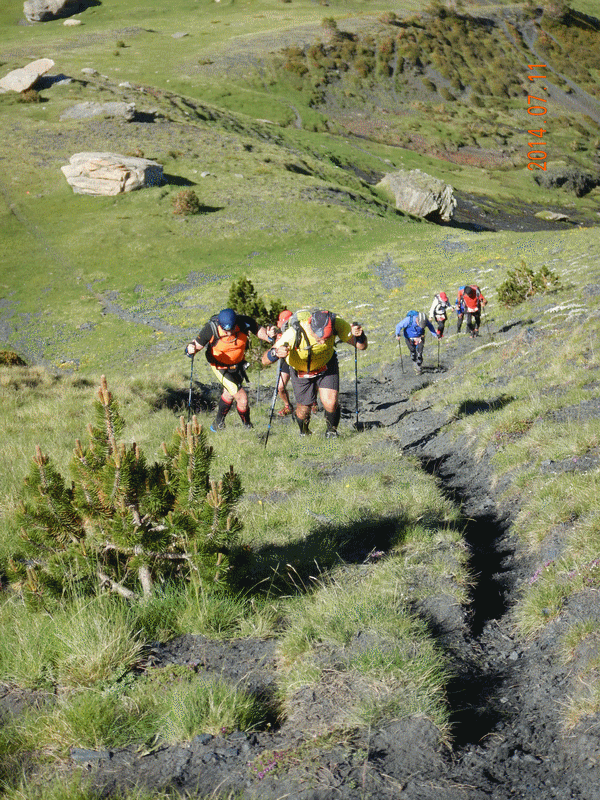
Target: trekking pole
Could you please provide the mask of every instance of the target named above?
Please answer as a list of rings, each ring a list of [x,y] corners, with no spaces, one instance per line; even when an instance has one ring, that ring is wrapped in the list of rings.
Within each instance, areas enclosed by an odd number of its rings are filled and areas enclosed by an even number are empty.
[[[356,418],[356,428],[358,431],[359,425],[359,418],[358,397],[358,381],[357,358],[357,350],[355,346],[355,396]]]
[[[437,351],[437,371],[441,370],[440,369],[440,340],[438,337],[437,346],[438,344]]]
[[[193,380],[194,356],[193,354],[191,357],[190,384],[189,388],[188,407],[188,422],[190,422],[192,413],[192,402]]]
[[[402,352],[401,341],[398,341],[399,350],[401,363],[401,369],[403,375],[404,373],[403,359]]]
[[[260,362],[258,363],[257,376],[257,397],[256,399],[257,407],[260,403],[260,377],[261,369]]]
[[[266,436],[265,441],[265,449],[266,449],[270,431],[273,417],[275,404],[278,392],[279,387],[279,383],[281,372],[281,364],[282,362],[280,358],[278,364],[276,382],[271,405],[270,414]]]

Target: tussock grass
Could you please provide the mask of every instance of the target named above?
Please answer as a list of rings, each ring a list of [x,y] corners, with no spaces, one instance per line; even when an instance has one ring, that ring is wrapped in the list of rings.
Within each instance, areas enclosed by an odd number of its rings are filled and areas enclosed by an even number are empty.
[[[266,709],[261,702],[239,688],[233,687],[220,680],[203,679],[193,682],[184,682],[172,688],[163,701],[164,710],[159,725],[161,736],[170,742],[188,742],[200,733],[210,733],[214,735],[222,735],[237,730],[251,730],[265,723],[267,715]]]
[[[448,721],[444,704],[444,684],[447,677],[443,658],[428,635],[425,626],[408,611],[406,597],[397,585],[385,592],[370,580],[360,581],[341,574],[334,580],[321,586],[300,606],[291,613],[288,627],[282,637],[279,651],[284,678],[281,687],[283,710],[289,714],[294,705],[296,693],[305,685],[331,687],[332,692],[340,691],[339,703],[343,707],[347,700],[345,692],[353,692],[352,713],[334,721],[334,726],[353,724],[368,725],[376,724],[384,718],[394,718],[421,713],[431,718],[442,732],[447,731]],[[340,679],[336,682],[332,676],[337,673]]]

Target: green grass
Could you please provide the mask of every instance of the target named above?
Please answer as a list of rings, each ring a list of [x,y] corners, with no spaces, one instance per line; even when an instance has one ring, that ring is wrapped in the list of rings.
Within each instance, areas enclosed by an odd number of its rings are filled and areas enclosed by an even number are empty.
[[[186,411],[190,364],[181,351],[210,315],[226,304],[231,281],[248,275],[261,296],[297,307],[320,304],[364,323],[371,345],[359,358],[360,375],[384,378],[399,357],[393,327],[410,306],[428,310],[433,293],[476,281],[490,300],[487,319],[493,332],[540,312],[544,322],[523,328],[508,344],[482,336],[469,361],[415,399],[456,410],[452,429],[512,482],[505,500],[522,505],[514,527],[534,558],[550,533],[563,524],[572,526],[562,542],[563,552],[526,586],[514,614],[521,636],[533,636],[559,615],[572,594],[597,588],[598,519],[596,473],[548,475],[539,470],[543,461],[579,458],[600,445],[597,419],[554,420],[552,415],[596,396],[598,366],[596,297],[585,286],[597,284],[598,230],[571,228],[533,234],[476,232],[410,220],[396,213],[381,194],[355,176],[353,166],[368,173],[414,167],[439,175],[464,192],[487,193],[505,203],[564,204],[595,211],[597,190],[582,200],[538,188],[522,163],[500,171],[460,165],[396,146],[410,127],[434,141],[498,146],[497,137],[516,142],[512,128],[523,110],[518,99],[484,98],[484,107],[417,102],[407,118],[389,119],[390,131],[373,143],[344,134],[268,67],[261,84],[253,67],[244,73],[244,53],[283,28],[299,27],[307,37],[320,36],[325,12],[344,24],[368,27],[389,5],[349,0],[325,9],[311,2],[189,3],[177,0],[162,8],[127,0],[86,10],[79,30],[53,24],[17,26],[14,11],[0,9],[1,74],[42,54],[56,59],[56,70],[77,78],[90,65],[109,79],[96,78],[94,93],[77,82],[42,92],[44,103],[24,104],[0,95],[1,155],[13,169],[0,183],[2,344],[41,366],[0,369],[0,419],[4,436],[0,463],[0,563],[5,563],[18,533],[9,523],[37,443],[65,475],[76,437],[82,437],[101,372],[106,374],[127,421],[126,440],[136,440],[151,460],[171,436],[177,415]],[[13,596],[0,606],[4,634],[0,649],[0,679],[15,687],[56,690],[60,702],[35,714],[0,742],[0,774],[15,777],[26,753],[43,749],[62,757],[68,746],[115,747],[160,736],[186,742],[200,731],[260,727],[272,710],[255,705],[239,688],[194,680],[182,674],[136,676],[134,669],[142,645],[188,632],[220,639],[266,635],[279,640],[281,713],[293,714],[307,685],[324,699],[338,691],[340,713],[330,726],[369,725],[411,714],[425,714],[448,736],[444,691],[448,668],[434,641],[409,610],[424,597],[467,603],[470,578],[458,510],[385,429],[355,436],[346,423],[333,447],[318,435],[300,442],[293,427],[274,426],[267,450],[254,434],[241,434],[234,414],[215,444],[217,472],[233,463],[246,491],[239,505],[247,556],[237,595],[172,585],[146,603],[127,607],[113,599],[58,605],[51,614],[32,614]],[[74,196],[59,170],[71,154],[84,148],[134,152],[160,160],[172,181],[164,186],[112,199]],[[148,126],[60,122],[61,111],[94,95],[109,100],[123,80],[152,87],[154,93],[134,93],[139,110],[159,109],[163,120]],[[560,272],[564,289],[509,310],[497,306],[498,285],[524,259],[534,271],[545,265]],[[567,725],[597,711],[597,667],[590,661],[588,690],[573,693]],[[172,200],[188,181],[208,211],[183,219],[173,215]],[[552,130],[552,162],[589,157],[570,153],[570,120]],[[251,407],[257,431],[266,430],[274,370],[260,374],[264,401]],[[353,551],[386,548],[387,558],[373,564],[354,564]],[[396,266],[397,286],[384,286],[377,267],[390,259]],[[196,363],[194,392],[209,386],[211,375],[201,359]],[[353,379],[352,351],[339,348],[343,380]],[[224,57],[238,53],[238,73],[225,81]],[[32,782],[10,792],[26,800],[42,795]],[[593,635],[576,628],[566,637],[566,649]],[[86,797],[83,789],[49,790],[59,796]],[[457,345],[451,335],[442,341],[442,358]],[[412,13],[421,9],[411,0],[396,11]],[[592,4],[581,0],[576,7],[593,14]],[[186,30],[191,35],[175,41],[170,34]],[[198,414],[206,426],[213,414]]]

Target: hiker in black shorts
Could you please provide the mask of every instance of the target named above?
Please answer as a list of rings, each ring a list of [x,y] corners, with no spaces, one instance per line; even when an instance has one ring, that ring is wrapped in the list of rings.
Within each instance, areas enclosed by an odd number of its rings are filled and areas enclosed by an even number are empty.
[[[299,311],[290,319],[287,329],[266,354],[269,361],[274,362],[279,358],[284,358],[288,363],[297,406],[295,416],[302,436],[310,434],[309,425],[311,409],[318,395],[323,406],[326,422],[326,437],[338,437],[338,427],[341,411],[338,401],[339,385],[339,370],[337,356],[334,346],[336,337],[359,350],[367,349],[367,338],[361,326],[355,323],[351,324],[329,311],[317,309],[312,311]]]

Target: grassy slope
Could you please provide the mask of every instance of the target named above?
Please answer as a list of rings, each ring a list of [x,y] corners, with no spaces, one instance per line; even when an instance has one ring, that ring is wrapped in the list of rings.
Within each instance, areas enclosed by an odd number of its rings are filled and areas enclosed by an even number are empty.
[[[261,294],[278,297],[293,306],[320,303],[365,322],[372,344],[361,360],[361,369],[376,375],[397,357],[392,327],[408,306],[428,307],[433,292],[476,280],[490,299],[495,326],[501,327],[527,311],[502,311],[493,301],[501,277],[524,258],[534,270],[546,264],[582,284],[593,271],[600,249],[596,229],[536,234],[477,234],[412,222],[379,205],[370,189],[334,163],[354,163],[366,171],[405,165],[439,173],[466,189],[493,187],[517,197],[531,174],[524,171],[495,175],[388,147],[261,123],[218,107],[223,88],[218,81],[213,90],[215,122],[187,118],[164,97],[135,96],[141,110],[157,107],[172,119],[151,126],[59,123],[60,112],[74,102],[96,96],[77,84],[44,92],[47,104],[22,105],[0,96],[3,168],[1,183],[3,342],[67,375],[2,370],[3,459],[0,467],[3,512],[12,510],[26,466],[25,459],[39,441],[65,472],[74,437],[82,434],[95,379],[104,370],[124,403],[129,432],[153,458],[172,429],[172,413],[159,399],[170,391],[185,396],[189,364],[181,355],[182,345],[211,312],[224,304],[232,278],[248,274]],[[218,441],[217,471],[232,462],[242,475],[247,494],[242,505],[248,542],[268,553],[260,568],[269,571],[268,548],[282,547],[300,574],[323,551],[302,552],[301,543],[319,541],[319,530],[310,516],[294,512],[306,507],[352,528],[368,508],[369,520],[400,519],[399,560],[427,564],[434,591],[451,592],[461,602],[466,581],[461,544],[453,528],[457,513],[410,463],[390,463],[387,436],[342,438],[340,462],[350,458],[371,476],[349,482],[343,475],[325,493],[313,466],[331,458],[316,438],[299,448],[295,436],[279,433],[270,440],[268,455],[259,444],[249,444],[252,457],[241,453],[234,428]],[[53,56],[60,72],[76,76],[82,67],[93,66],[109,79],[95,81],[108,100],[122,79],[181,93],[206,103],[206,84],[190,68],[227,46],[231,33],[244,36],[301,24],[317,31],[325,10],[311,3],[249,3],[242,5],[178,2],[152,12],[134,2],[104,3],[83,13],[84,28],[69,29],[59,24],[17,27],[18,10],[0,10],[2,70],[23,65],[30,57]],[[137,149],[162,160],[168,174],[193,182],[204,204],[219,210],[189,219],[174,218],[170,210],[175,184],[118,198],[98,199],[74,196],[58,170],[72,152],[84,149]],[[489,416],[471,433],[485,443],[504,435],[499,467],[515,458],[506,431],[518,430],[519,414],[530,419],[526,360],[509,388],[518,398],[514,420]],[[490,397],[489,381],[518,356],[504,351],[490,361],[486,360],[478,384],[446,387],[449,402]],[[49,675],[45,663],[16,680],[14,656],[3,652],[3,674],[25,685],[37,685]],[[252,105],[256,117],[285,121],[290,109],[269,95]],[[390,256],[404,279],[399,288],[385,289],[374,268]],[[526,481],[529,461],[550,456],[555,428],[520,458]],[[384,3],[336,4],[333,12],[343,18],[388,10]],[[308,648],[290,672],[288,692],[309,674],[318,681]],[[306,196],[331,188],[354,193],[342,203],[306,201]],[[270,624],[242,611],[229,633]],[[401,571],[392,578],[400,596],[414,583],[412,571]],[[390,480],[401,497],[411,485],[414,493],[398,507],[388,507]],[[584,430],[560,451],[575,455],[585,450]],[[291,639],[301,599],[281,608],[289,621]],[[541,516],[532,506],[532,548],[539,544]],[[269,497],[273,488],[291,495],[285,511]],[[597,371],[593,349],[576,382]],[[537,355],[555,365],[555,338]],[[228,108],[244,108],[243,89],[230,88],[240,93],[226,104]],[[552,198],[529,184],[527,192],[543,203]],[[562,305],[572,302],[574,291],[569,285],[559,297]],[[418,527],[424,507],[430,509],[430,527]],[[266,425],[267,407],[254,411],[258,425]],[[129,316],[113,313],[108,292]],[[291,172],[288,165],[308,166],[309,176]],[[561,382],[556,365],[544,380]],[[189,31],[187,39],[171,40],[175,31]],[[549,317],[559,324],[567,315],[556,311]],[[347,378],[353,370],[347,357],[342,364]],[[528,623],[546,607],[538,602]],[[2,551],[11,549],[4,529]],[[320,637],[332,637],[323,622]],[[325,602],[332,587],[322,585]],[[127,44],[114,55],[119,39]],[[136,24],[155,33],[131,29]]]

